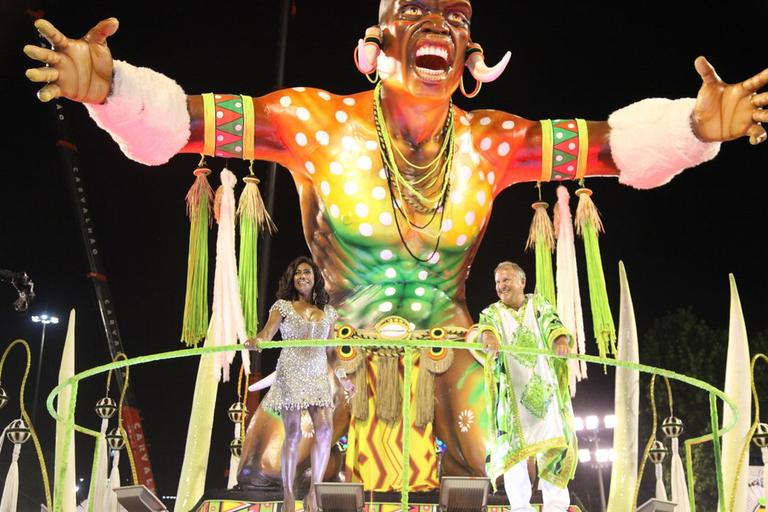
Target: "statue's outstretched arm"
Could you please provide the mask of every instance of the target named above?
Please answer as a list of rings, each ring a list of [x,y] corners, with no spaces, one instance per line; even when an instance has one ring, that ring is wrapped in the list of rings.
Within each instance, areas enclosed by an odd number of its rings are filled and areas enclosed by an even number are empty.
[[[768,82],[768,69],[744,81],[734,84],[724,83],[704,57],[695,60],[695,67],[703,82],[697,97],[674,100],[653,98],[640,101],[614,112],[605,123],[576,119],[555,119],[534,122],[498,111],[475,111],[471,116],[473,145],[497,172],[496,194],[509,185],[520,182],[578,179],[591,176],[617,176],[621,183],[643,189],[664,185],[685,169],[698,165],[716,157],[720,143],[747,136],[752,144],[758,144],[766,140],[766,132],[760,123],[768,120],[768,113],[762,109],[768,102],[768,94],[759,92]]]

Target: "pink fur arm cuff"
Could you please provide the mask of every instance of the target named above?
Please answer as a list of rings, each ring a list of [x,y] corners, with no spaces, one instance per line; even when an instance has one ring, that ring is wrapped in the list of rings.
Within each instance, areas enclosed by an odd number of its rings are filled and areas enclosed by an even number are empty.
[[[690,117],[696,101],[690,98],[673,100],[657,98],[651,98],[634,103],[613,113],[608,120],[610,128],[610,145],[613,159],[619,170],[619,182],[640,189],[648,189],[666,184],[675,176],[687,168],[695,166],[712,159],[719,153],[720,143],[709,143],[700,141],[694,134],[690,125]]]
[[[107,131],[118,144],[125,155],[131,159],[147,165],[157,165],[164,164],[186,144],[190,136],[190,118],[187,107],[187,96],[176,82],[162,74],[148,68],[136,67],[128,63],[115,60],[114,65],[114,75],[111,93],[104,104],[86,104],[86,108],[99,127]]]

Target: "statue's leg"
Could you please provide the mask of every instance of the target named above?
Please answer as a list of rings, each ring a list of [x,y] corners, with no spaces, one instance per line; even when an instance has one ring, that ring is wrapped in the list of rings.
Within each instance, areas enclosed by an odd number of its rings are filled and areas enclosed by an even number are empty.
[[[254,413],[247,428],[238,476],[238,483],[244,486],[253,487],[267,488],[276,486],[281,480],[280,467],[280,453],[284,439],[282,422],[279,417],[260,407]]]
[[[436,378],[435,395],[436,400],[434,425],[436,436],[446,444],[447,450],[443,456],[441,465],[442,475],[468,476],[483,476],[485,472],[485,440],[488,422],[485,399],[483,368],[467,350],[455,350],[454,360],[449,370]]]
[[[298,459],[299,442],[301,441],[301,410],[283,410],[281,413],[285,434],[282,450],[282,456],[281,473],[283,488],[284,499],[283,510],[286,512],[295,512],[295,499],[294,484]]]
[[[322,482],[324,477],[329,458],[333,431],[333,418],[332,409],[327,407],[323,408],[314,407],[310,407],[308,411],[313,423],[314,431],[314,442],[311,453],[311,484],[318,482]],[[309,512],[313,512],[317,510],[316,498],[314,487],[310,484],[310,491],[307,497]]]

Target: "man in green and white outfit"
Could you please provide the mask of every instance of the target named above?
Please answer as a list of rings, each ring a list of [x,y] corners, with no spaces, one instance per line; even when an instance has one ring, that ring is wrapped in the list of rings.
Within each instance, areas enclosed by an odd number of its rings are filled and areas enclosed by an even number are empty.
[[[499,301],[486,308],[480,315],[479,327],[488,358],[485,366],[487,403],[489,410],[489,430],[486,465],[487,474],[493,482],[502,474],[512,512],[533,512],[529,502],[532,494],[527,464],[528,457],[536,457],[544,505],[543,512],[567,511],[570,503],[567,484],[573,477],[577,463],[577,442],[573,426],[573,414],[568,385],[567,365],[565,360],[530,354],[504,352],[502,357],[496,357],[500,344],[541,349],[559,355],[566,355],[571,350],[572,338],[560,321],[554,306],[539,294],[525,294],[526,273],[516,264],[505,260],[495,268],[495,285]]]

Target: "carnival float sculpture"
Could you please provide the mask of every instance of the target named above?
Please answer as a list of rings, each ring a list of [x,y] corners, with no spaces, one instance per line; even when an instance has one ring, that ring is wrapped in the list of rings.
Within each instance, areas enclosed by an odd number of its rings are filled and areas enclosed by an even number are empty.
[[[54,48],[27,45],[23,52],[46,66],[26,71],[30,81],[46,83],[37,95],[42,102],[64,97],[84,104],[97,124],[109,132],[127,157],[147,165],[161,165],[178,153],[276,162],[290,171],[298,191],[305,239],[314,260],[320,264],[331,302],[339,311],[342,337],[393,335],[394,339],[462,337],[474,322],[467,309],[464,285],[498,194],[513,184],[612,176],[624,185],[644,189],[662,186],[684,170],[715,157],[722,142],[747,136],[754,145],[764,141],[768,93],[758,93],[768,82],[768,70],[735,85],[723,82],[703,56],[694,63],[703,83],[696,99],[647,99],[616,111],[605,122],[571,118],[535,121],[497,110],[462,111],[450,99],[457,89],[469,97],[501,74],[509,61],[508,52],[497,66],[485,65],[483,49],[470,35],[471,1],[439,0],[419,3],[381,0],[378,25],[367,29],[354,53],[357,67],[377,85],[370,91],[340,96],[320,89],[296,87],[258,97],[236,94],[188,95],[177,83],[160,73],[113,59],[106,42],[119,28],[114,17],[98,23],[81,39],[70,39],[44,19],[34,24]],[[485,475],[487,423],[482,356],[466,350],[421,349],[409,378],[415,415],[405,427],[399,414],[403,350],[339,347],[338,356],[359,392],[334,412],[334,436],[349,432],[346,473],[370,490],[403,491],[401,429],[408,429],[411,473],[406,485],[411,492],[438,487],[435,435],[448,447],[442,458],[442,475]],[[261,407],[252,417],[242,451],[238,482],[248,486],[280,481],[279,448],[283,434],[280,419]],[[207,303],[190,297],[189,290],[202,288],[203,276],[190,274],[183,339],[191,344],[235,344],[254,336],[254,319],[232,319],[214,303],[212,325],[219,321],[219,331],[208,331]],[[227,378],[234,353],[202,358],[190,429],[210,429],[217,377]],[[180,509],[191,507],[201,494],[207,449],[189,440],[179,489]],[[206,180],[209,172],[201,162],[189,198],[192,222],[191,253],[208,249],[194,241],[202,236],[213,194]],[[233,181],[223,174],[226,189],[215,206],[234,228]],[[215,294],[235,309],[248,309],[222,281]],[[612,352],[615,336],[599,334],[602,354]],[[585,213],[585,230],[600,231],[599,218]],[[467,93],[462,77],[466,66],[478,85]],[[222,273],[238,279],[235,261],[222,262]],[[310,440],[300,441],[300,459],[308,457]],[[196,328],[192,306],[206,311]],[[230,233],[223,245],[234,251],[234,235]],[[252,213],[252,224],[267,222],[260,213]],[[202,267],[190,256],[190,273]],[[543,237],[532,235],[532,248]],[[377,450],[389,457],[370,457]]]

